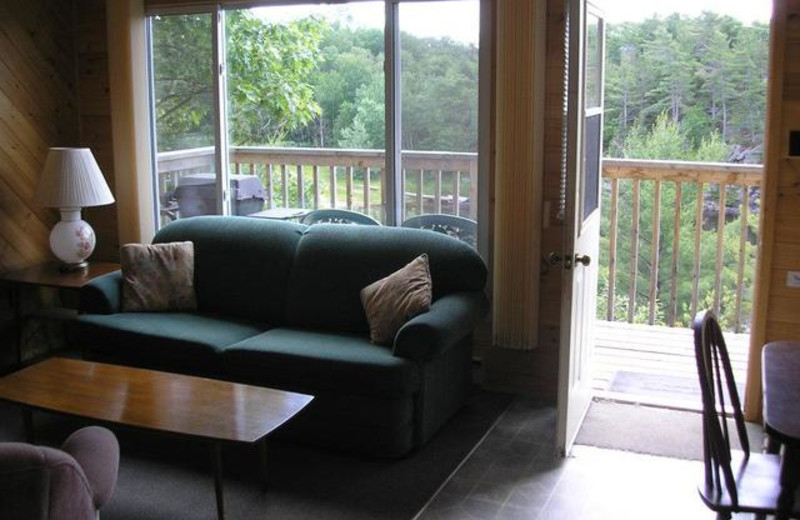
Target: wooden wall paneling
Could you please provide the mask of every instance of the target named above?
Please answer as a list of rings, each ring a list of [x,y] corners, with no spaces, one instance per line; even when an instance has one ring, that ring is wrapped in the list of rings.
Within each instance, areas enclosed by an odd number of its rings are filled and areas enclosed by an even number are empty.
[[[7,2],[0,2],[0,17],[2,21],[0,32],[0,45],[4,50],[0,57],[5,69],[3,76],[7,88],[9,81],[16,83],[15,95],[9,96],[23,108],[28,116],[37,124],[46,139],[70,141],[74,144],[77,119],[74,67],[73,23],[60,23],[55,26],[55,32],[48,32],[46,21],[54,10],[64,12],[63,17],[72,17],[71,2],[38,0],[26,3],[27,9],[14,8]],[[40,23],[22,17],[29,11],[40,12]]]
[[[759,238],[759,264],[757,277],[745,404],[745,413],[748,420],[760,420],[762,403],[761,386],[761,349],[766,342],[778,340],[800,340],[800,317],[796,310],[800,304],[800,290],[786,287],[785,270],[800,270],[800,216],[794,207],[800,202],[800,183],[797,160],[787,158],[788,130],[800,128],[800,96],[796,64],[800,58],[800,0],[775,0],[770,39],[770,63],[768,91],[764,181],[762,187],[762,208]]]
[[[555,403],[557,394],[560,332],[560,297],[562,281],[560,268],[544,269],[540,278],[539,341],[538,348],[526,352],[500,349],[493,349],[485,363],[484,384],[489,388],[527,395]],[[560,0],[547,0],[546,31],[544,155],[542,198],[542,237],[541,250],[545,256],[551,250],[560,251],[563,246],[563,226],[556,218],[560,196],[560,177],[564,66],[564,5]]]
[[[80,142],[91,149],[112,191],[116,194],[113,148],[106,15],[106,4],[104,0],[80,0],[76,5],[77,33],[76,37]],[[111,205],[84,209],[86,219],[91,223],[97,236],[97,245],[92,258],[97,260],[118,261],[119,237],[117,203]]]
[[[0,2],[0,124],[0,271],[16,269],[51,259],[48,233],[58,219],[57,211],[34,204],[33,197],[49,146],[78,146],[78,115],[75,68],[75,26],[72,0],[26,0],[22,2]],[[13,351],[11,310],[8,304],[6,286],[0,289],[0,366],[9,360]],[[26,291],[25,301],[30,303],[41,298],[39,291]]]
[[[74,30],[72,2],[53,0],[27,0],[23,3],[0,2],[0,46],[4,49],[0,56],[0,188],[2,192],[0,218],[0,238],[3,242],[0,270],[14,269],[48,258],[49,251],[48,238],[50,228],[57,219],[56,211],[36,206],[32,199],[48,147],[77,145],[78,139],[77,116],[74,69]]]

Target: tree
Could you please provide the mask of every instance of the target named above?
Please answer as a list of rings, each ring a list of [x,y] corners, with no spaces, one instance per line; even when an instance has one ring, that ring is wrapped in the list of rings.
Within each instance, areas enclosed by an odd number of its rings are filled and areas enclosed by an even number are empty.
[[[326,26],[322,20],[310,18],[284,24],[270,24],[243,10],[231,10],[226,17],[229,127],[234,144],[263,145],[278,142],[290,131],[309,122],[319,110],[307,77],[318,65],[319,43]],[[156,121],[159,151],[212,145],[214,141],[214,81],[211,15],[207,14],[160,16],[155,19],[153,34],[153,59]]]

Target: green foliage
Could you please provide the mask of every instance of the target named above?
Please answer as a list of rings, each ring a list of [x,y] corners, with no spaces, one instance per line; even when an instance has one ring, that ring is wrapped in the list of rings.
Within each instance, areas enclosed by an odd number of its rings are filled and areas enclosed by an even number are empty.
[[[695,17],[674,14],[664,18],[654,17],[638,23],[609,24],[607,32],[605,149],[607,157],[622,157],[629,135],[638,129],[639,137],[656,126],[663,113],[680,128],[686,139],[687,150],[696,150],[703,146],[703,139],[716,132],[729,151],[757,150],[762,146],[766,103],[767,53],[768,26],[758,23],[748,26],[729,17],[708,13]],[[685,155],[659,157],[665,159],[686,160]],[[707,144],[709,150],[716,150],[716,145]],[[760,159],[756,152],[753,161]]]
[[[214,145],[214,119],[213,70],[211,28],[212,17],[208,14],[188,15],[156,17],[153,24],[153,66],[154,70],[155,110],[159,151]]]
[[[227,11],[226,22],[229,130],[233,143],[239,145],[264,145],[279,142],[291,131],[311,121],[321,110],[314,97],[314,90],[307,78],[318,67],[319,45],[327,26],[324,21],[310,18],[285,24],[270,24],[243,10]],[[214,144],[214,81],[212,35],[212,16],[207,14],[158,16],[154,19],[153,52],[155,103],[159,152]]]
[[[671,119],[665,110],[656,120],[653,126],[648,131],[639,124],[634,125],[622,147],[622,158],[660,160],[678,159],[686,161],[715,162],[724,162],[728,155],[728,147],[717,132],[713,132],[709,135],[702,137],[699,144],[695,147],[680,124]]]
[[[288,132],[308,123],[320,112],[313,87],[308,81],[308,76],[318,68],[319,47],[326,25],[324,21],[312,17],[284,24],[270,24],[250,14],[245,10],[230,10],[226,16],[228,83],[228,112],[229,130],[233,145],[262,145],[280,142]]]

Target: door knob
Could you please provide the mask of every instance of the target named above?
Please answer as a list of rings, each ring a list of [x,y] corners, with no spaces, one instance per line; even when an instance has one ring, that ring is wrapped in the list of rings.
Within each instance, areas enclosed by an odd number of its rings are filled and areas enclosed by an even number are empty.
[[[575,256],[574,260],[575,264],[581,264],[585,266],[589,266],[591,262],[591,258],[587,255],[583,255],[575,254]]]

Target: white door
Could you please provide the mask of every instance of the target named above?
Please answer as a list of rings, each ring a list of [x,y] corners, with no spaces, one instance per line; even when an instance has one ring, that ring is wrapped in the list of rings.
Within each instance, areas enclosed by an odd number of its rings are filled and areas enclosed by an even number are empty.
[[[564,250],[561,255],[563,271],[563,287],[560,364],[559,375],[557,448],[564,457],[569,452],[591,401],[591,372],[590,368],[596,300],[600,222],[600,198],[603,113],[603,95],[604,23],[600,11],[584,0],[569,1],[569,46],[567,132],[567,188]]]

